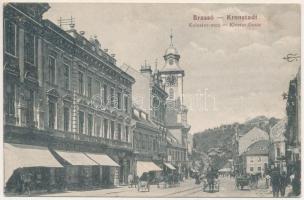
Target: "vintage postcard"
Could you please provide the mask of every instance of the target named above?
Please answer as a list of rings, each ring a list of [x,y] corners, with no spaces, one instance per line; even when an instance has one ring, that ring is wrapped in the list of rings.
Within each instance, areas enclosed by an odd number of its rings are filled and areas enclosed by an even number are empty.
[[[164,198],[187,197],[301,197],[301,3],[192,3],[170,2],[166,3],[116,2],[59,2],[49,1],[41,2],[18,2],[6,2],[2,3],[3,41],[3,88],[3,155],[3,195],[7,197],[119,197]]]

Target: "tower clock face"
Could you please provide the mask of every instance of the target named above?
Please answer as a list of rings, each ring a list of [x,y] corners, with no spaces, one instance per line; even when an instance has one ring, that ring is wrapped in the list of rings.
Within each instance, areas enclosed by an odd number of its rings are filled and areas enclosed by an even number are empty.
[[[175,76],[171,75],[166,78],[166,82],[168,86],[175,86],[177,81],[177,78]]]

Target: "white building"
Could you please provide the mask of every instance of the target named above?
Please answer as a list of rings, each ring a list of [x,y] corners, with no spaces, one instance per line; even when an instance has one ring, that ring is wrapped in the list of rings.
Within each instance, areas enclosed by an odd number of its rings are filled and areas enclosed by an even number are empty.
[[[269,155],[268,157],[269,151],[269,141],[267,140],[261,140],[252,144],[248,147],[246,152],[244,154],[244,159],[245,163],[244,168],[245,166],[245,172],[248,174],[252,174],[261,173],[262,175],[264,174],[269,162]]]
[[[258,141],[263,140],[269,140],[269,135],[264,131],[256,127],[254,127],[254,128],[241,137],[240,136],[239,143],[239,147],[238,151],[239,155],[241,155],[246,151],[248,147]]]

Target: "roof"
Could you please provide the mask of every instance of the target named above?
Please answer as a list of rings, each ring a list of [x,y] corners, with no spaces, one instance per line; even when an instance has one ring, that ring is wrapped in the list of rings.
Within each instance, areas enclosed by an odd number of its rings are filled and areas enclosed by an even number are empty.
[[[269,141],[267,140],[262,140],[258,141],[254,143],[248,147],[246,152],[244,154],[248,156],[249,155],[268,155],[269,151]]]

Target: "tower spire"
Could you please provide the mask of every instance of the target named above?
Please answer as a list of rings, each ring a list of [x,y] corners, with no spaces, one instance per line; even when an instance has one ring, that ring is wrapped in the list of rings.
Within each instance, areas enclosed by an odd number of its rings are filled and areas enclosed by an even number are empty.
[[[172,28],[171,28],[170,41],[170,46],[173,46],[173,37]]]

